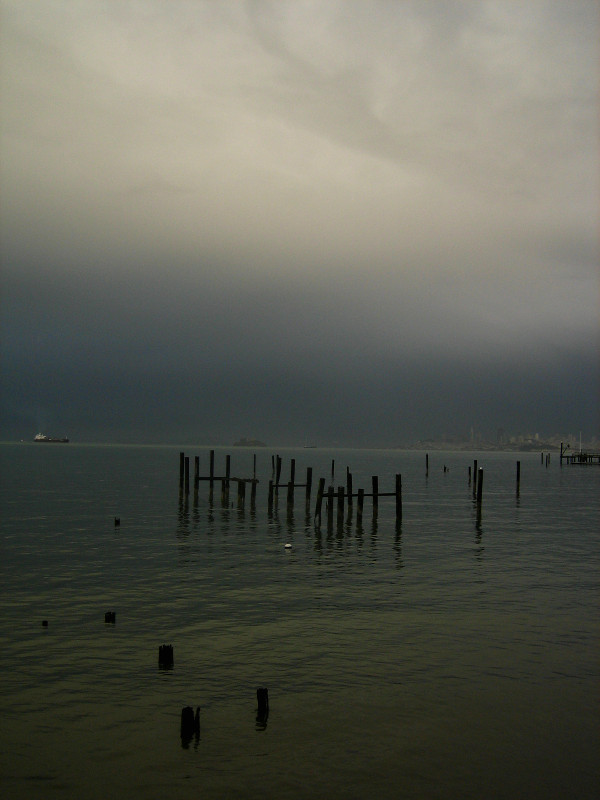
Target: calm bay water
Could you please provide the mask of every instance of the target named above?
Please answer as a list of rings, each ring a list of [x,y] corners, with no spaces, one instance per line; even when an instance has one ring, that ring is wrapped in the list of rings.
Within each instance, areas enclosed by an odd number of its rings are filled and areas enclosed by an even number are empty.
[[[258,486],[256,508],[222,506],[219,490],[210,503],[207,483],[185,503],[178,494],[179,451],[200,456],[202,474],[208,471],[207,448],[15,444],[1,446],[1,694],[0,791],[4,798],[367,798],[597,798],[600,794],[599,662],[600,468],[540,463],[540,454],[431,453],[427,478],[424,453],[356,450],[256,450]],[[381,498],[376,519],[367,498],[361,528],[354,518],[340,529],[315,528],[312,518],[318,477],[329,479],[334,458],[336,487],[350,468],[356,489],[370,491],[371,475],[379,475],[380,491],[393,491],[395,473],[403,474],[403,518],[397,526],[393,498]],[[283,493],[269,515],[266,494],[274,451],[283,456],[283,481],[294,457],[297,482],[313,467],[313,499],[307,512],[301,488],[290,514]],[[232,453],[232,475],[251,477],[254,450],[216,449],[217,472],[223,473],[226,453]],[[201,705],[201,736],[183,747],[179,729],[181,708]],[[478,518],[467,472],[475,457],[484,471],[482,513]],[[256,687],[269,688],[270,713],[266,727],[256,724]],[[174,668],[158,668],[158,646],[173,644]],[[515,460],[521,460],[521,493],[515,493]],[[103,623],[107,610],[116,611],[116,625]]]

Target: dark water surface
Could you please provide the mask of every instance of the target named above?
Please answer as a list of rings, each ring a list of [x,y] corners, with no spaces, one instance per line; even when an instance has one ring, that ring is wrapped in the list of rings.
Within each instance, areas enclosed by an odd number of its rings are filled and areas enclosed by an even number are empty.
[[[210,503],[207,483],[186,502],[179,499],[179,448],[19,444],[1,446],[1,691],[0,792],[3,798],[463,798],[595,798],[600,796],[599,665],[600,467],[560,466],[556,453],[547,468],[538,454],[431,453],[427,478],[424,453],[356,450],[257,450],[257,507],[250,509],[249,488],[244,510],[221,504],[220,487]],[[370,490],[372,475],[379,475],[380,491],[393,491],[395,473],[403,474],[403,518],[397,526],[393,498],[381,498],[376,519],[368,498],[361,528],[354,517],[342,527],[315,529],[312,518],[319,476],[330,482],[333,458],[336,487],[350,467],[356,489]],[[282,454],[284,481],[295,457],[297,482],[313,467],[313,499],[307,513],[301,488],[289,513],[284,490],[269,515],[266,494],[274,451]],[[217,472],[223,473],[226,453],[232,453],[232,475],[251,477],[254,450],[231,448],[216,451]],[[185,705],[201,706],[201,736],[182,746],[179,715]],[[466,474],[475,457],[484,471],[482,512],[479,518]],[[256,722],[256,687],[269,687],[270,712],[266,727]],[[174,645],[174,668],[158,668],[158,647],[165,642]],[[202,474],[208,472],[208,450],[188,447],[185,454],[200,456]],[[521,493],[515,493],[515,460],[521,460]],[[116,625],[103,623],[107,610],[116,611]]]

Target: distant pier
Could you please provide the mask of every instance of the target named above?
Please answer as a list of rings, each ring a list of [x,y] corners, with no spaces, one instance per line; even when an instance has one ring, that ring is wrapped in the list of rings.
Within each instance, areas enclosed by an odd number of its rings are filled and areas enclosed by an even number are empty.
[[[560,456],[560,463],[575,464],[581,465],[592,464],[600,465],[600,452],[579,451],[575,451],[571,449],[569,444],[564,445],[561,441]]]

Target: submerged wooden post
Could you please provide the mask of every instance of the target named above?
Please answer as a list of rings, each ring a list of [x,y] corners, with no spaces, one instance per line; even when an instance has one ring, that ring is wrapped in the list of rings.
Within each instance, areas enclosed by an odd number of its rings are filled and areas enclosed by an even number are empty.
[[[471,485],[471,466],[469,466],[468,469],[468,485]]]
[[[266,723],[269,713],[269,709],[268,690],[265,686],[257,689],[257,722]]]
[[[519,493],[520,489],[520,471],[521,465],[520,461],[516,461],[516,488],[517,494]]]
[[[245,502],[245,491],[246,485],[244,480],[238,480],[238,485],[237,500],[238,508],[244,507]]]
[[[230,475],[231,461],[231,456],[227,454],[226,459],[226,472],[225,470],[226,486],[228,492],[229,490]]]
[[[187,706],[182,709],[181,716],[180,735],[183,743],[189,743],[194,736],[199,737],[200,729],[200,706],[197,707],[195,713],[193,707]]]
[[[331,464],[331,478],[332,484],[334,480],[335,466],[335,461],[336,460],[332,459]]]
[[[179,457],[179,485],[180,491],[183,491],[184,483],[184,464],[185,456],[184,452],[180,452]]]
[[[317,495],[315,509],[314,520],[316,524],[316,522],[318,517],[318,523],[320,526],[321,520],[322,502],[324,491],[325,479],[320,477],[317,491]]]
[[[378,508],[378,476],[372,476],[372,493],[373,511],[375,512]]]
[[[312,485],[312,467],[307,467],[306,478],[305,494],[306,504],[309,505],[310,501]]]
[[[364,489],[358,489],[357,509],[357,513],[356,520],[358,526],[362,523],[363,510],[364,500]]]
[[[429,468],[429,456],[427,452],[425,458],[426,472],[426,476],[428,476]]]
[[[159,648],[159,666],[164,667],[172,667],[174,663],[173,650],[173,645],[160,645]]]
[[[295,472],[295,459],[291,459],[290,472],[290,480],[288,484],[288,504],[293,504],[294,500],[294,494]]]
[[[189,488],[190,484],[189,477],[189,457],[185,456],[185,494],[188,495],[189,493]]]
[[[343,524],[344,510],[344,486],[338,486],[337,493],[337,524],[340,528]]]
[[[482,496],[483,474],[483,469],[479,468],[478,474],[477,487],[477,505],[480,506],[482,501]]]
[[[199,486],[199,456],[194,456],[194,492],[197,493]]]
[[[328,522],[328,529],[330,530],[333,526],[333,507],[334,487],[329,485],[328,490],[327,508]]]
[[[275,494],[278,494],[278,486],[280,481],[281,469],[282,463],[281,458],[278,454],[276,457],[276,469],[275,484],[274,488],[275,490]]]
[[[346,488],[348,501],[348,505],[349,511],[352,507],[353,503],[352,496],[352,492],[353,482],[352,475],[347,467],[346,478]]]
[[[269,480],[268,497],[268,510],[270,514],[272,512],[273,504],[273,479]]]
[[[402,489],[401,474],[396,474],[396,519],[401,521],[402,517]]]
[[[210,451],[209,471],[209,475],[210,481],[209,485],[211,496],[213,491],[214,481],[214,450]]]
[[[251,492],[251,507],[254,508],[256,500],[256,489],[257,481],[255,477],[254,477],[252,481]]]
[[[476,459],[475,459],[473,463],[473,496],[476,497],[477,491],[478,471],[477,473],[478,467],[478,463]]]

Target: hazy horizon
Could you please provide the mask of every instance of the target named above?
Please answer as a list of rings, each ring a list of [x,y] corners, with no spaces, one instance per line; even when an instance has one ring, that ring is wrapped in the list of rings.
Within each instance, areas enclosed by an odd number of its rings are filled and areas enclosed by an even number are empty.
[[[29,439],[39,431],[82,441],[204,441],[229,444],[244,436],[275,442],[389,446],[475,430],[493,440],[497,430],[545,435],[581,430],[586,441],[599,434],[599,9],[594,0],[464,3],[368,0],[227,1],[146,0],[108,4],[95,0],[0,0],[3,104],[1,133],[2,191],[0,205],[2,273],[0,439]]]

